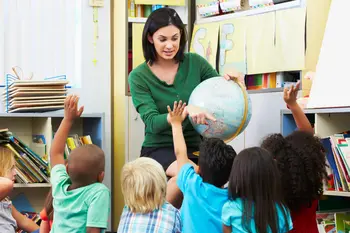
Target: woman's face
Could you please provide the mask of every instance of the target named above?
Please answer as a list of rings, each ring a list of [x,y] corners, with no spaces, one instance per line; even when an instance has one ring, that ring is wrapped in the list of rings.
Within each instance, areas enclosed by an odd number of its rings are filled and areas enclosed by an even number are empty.
[[[170,60],[174,58],[178,51],[179,50],[181,34],[179,29],[175,26],[171,25],[158,29],[152,36],[148,37],[149,41],[154,44],[155,49],[157,53],[158,59]]]

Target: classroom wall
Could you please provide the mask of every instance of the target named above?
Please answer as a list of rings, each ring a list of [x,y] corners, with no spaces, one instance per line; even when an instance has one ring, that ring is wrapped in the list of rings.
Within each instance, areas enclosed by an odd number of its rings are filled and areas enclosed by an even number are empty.
[[[127,124],[126,116],[128,109],[127,103],[128,97],[125,96],[125,84],[127,73],[127,47],[128,49],[127,40],[127,1],[118,1],[118,5],[113,0],[111,9],[112,15],[112,24],[111,28],[113,45],[112,46],[112,86],[113,90],[112,103],[113,120],[112,118],[113,134],[113,174],[114,178],[113,185],[113,212],[112,216],[113,220],[112,230],[117,231],[120,216],[124,203],[120,185],[120,172],[125,160],[125,156],[127,144],[126,138],[128,125]]]

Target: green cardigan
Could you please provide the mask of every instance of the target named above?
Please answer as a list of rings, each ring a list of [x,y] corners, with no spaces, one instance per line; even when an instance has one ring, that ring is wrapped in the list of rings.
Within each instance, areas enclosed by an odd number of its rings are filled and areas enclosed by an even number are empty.
[[[144,147],[164,147],[173,145],[173,140],[171,127],[167,121],[167,105],[172,107],[174,102],[181,100],[187,103],[192,92],[196,86],[206,79],[218,76],[217,71],[203,58],[199,55],[194,53],[186,53],[183,60],[180,64],[173,84],[169,85],[165,82],[160,80],[155,76],[146,63],[141,64],[131,72],[128,79],[133,102],[134,106],[141,117],[145,125],[145,138],[143,144]],[[194,130],[188,118],[183,123],[184,135],[187,146],[194,147],[198,146],[200,142],[200,135]]]

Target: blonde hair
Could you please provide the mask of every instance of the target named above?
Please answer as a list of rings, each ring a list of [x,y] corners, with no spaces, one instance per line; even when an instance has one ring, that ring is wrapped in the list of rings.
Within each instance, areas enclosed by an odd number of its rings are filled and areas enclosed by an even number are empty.
[[[10,171],[12,167],[15,163],[14,156],[11,150],[9,149],[5,146],[4,145],[0,145],[0,177],[2,177],[6,176],[9,171]]]
[[[124,198],[125,204],[129,207],[132,212],[137,213],[145,213],[150,212],[161,207],[165,202],[167,183],[167,179],[164,171],[162,167],[159,163],[154,160],[150,158],[142,157],[128,163],[123,166],[121,177],[121,181],[122,191]]]

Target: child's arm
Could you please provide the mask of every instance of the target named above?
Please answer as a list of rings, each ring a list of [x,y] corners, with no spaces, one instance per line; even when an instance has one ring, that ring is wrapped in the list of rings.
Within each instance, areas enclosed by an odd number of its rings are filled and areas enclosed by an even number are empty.
[[[78,97],[74,95],[68,95],[65,101],[64,114],[64,118],[61,123],[55,135],[52,145],[50,153],[50,158],[51,168],[58,164],[64,164],[64,153],[66,141],[73,123],[76,118],[80,117],[83,111],[83,107],[80,107],[79,111],[78,109],[78,105],[79,97]]]
[[[10,179],[2,177],[0,177],[0,201],[2,200],[9,195],[10,191],[11,192],[13,188],[13,181],[10,180]]]
[[[33,232],[39,229],[39,226],[34,222],[25,216],[20,213],[13,205],[12,208],[12,215],[16,221],[19,229],[23,230],[26,232]]]
[[[50,226],[49,221],[43,221],[42,219],[40,226],[40,232],[38,233],[49,233],[50,231]]]
[[[182,125],[183,119],[184,121],[183,113],[185,109],[186,103],[182,104],[181,100],[178,105],[177,102],[174,102],[173,110],[172,111],[168,105],[169,119],[169,123],[171,124],[172,128],[173,137],[174,145],[174,149],[177,161],[177,167],[178,171],[180,171],[183,165],[189,162],[189,160],[187,154],[187,148],[183,134]]]
[[[301,108],[300,107],[297,102],[297,96],[300,83],[298,82],[295,87],[293,85],[290,89],[286,88],[284,90],[284,100],[292,112],[294,119],[299,130],[308,132],[313,133],[314,133],[314,131],[311,125],[311,124]]]
[[[89,233],[100,233],[101,232],[101,228],[97,228],[87,227],[86,232]]]
[[[232,233],[232,227],[230,226],[226,226],[224,223],[223,226],[223,233]]]

